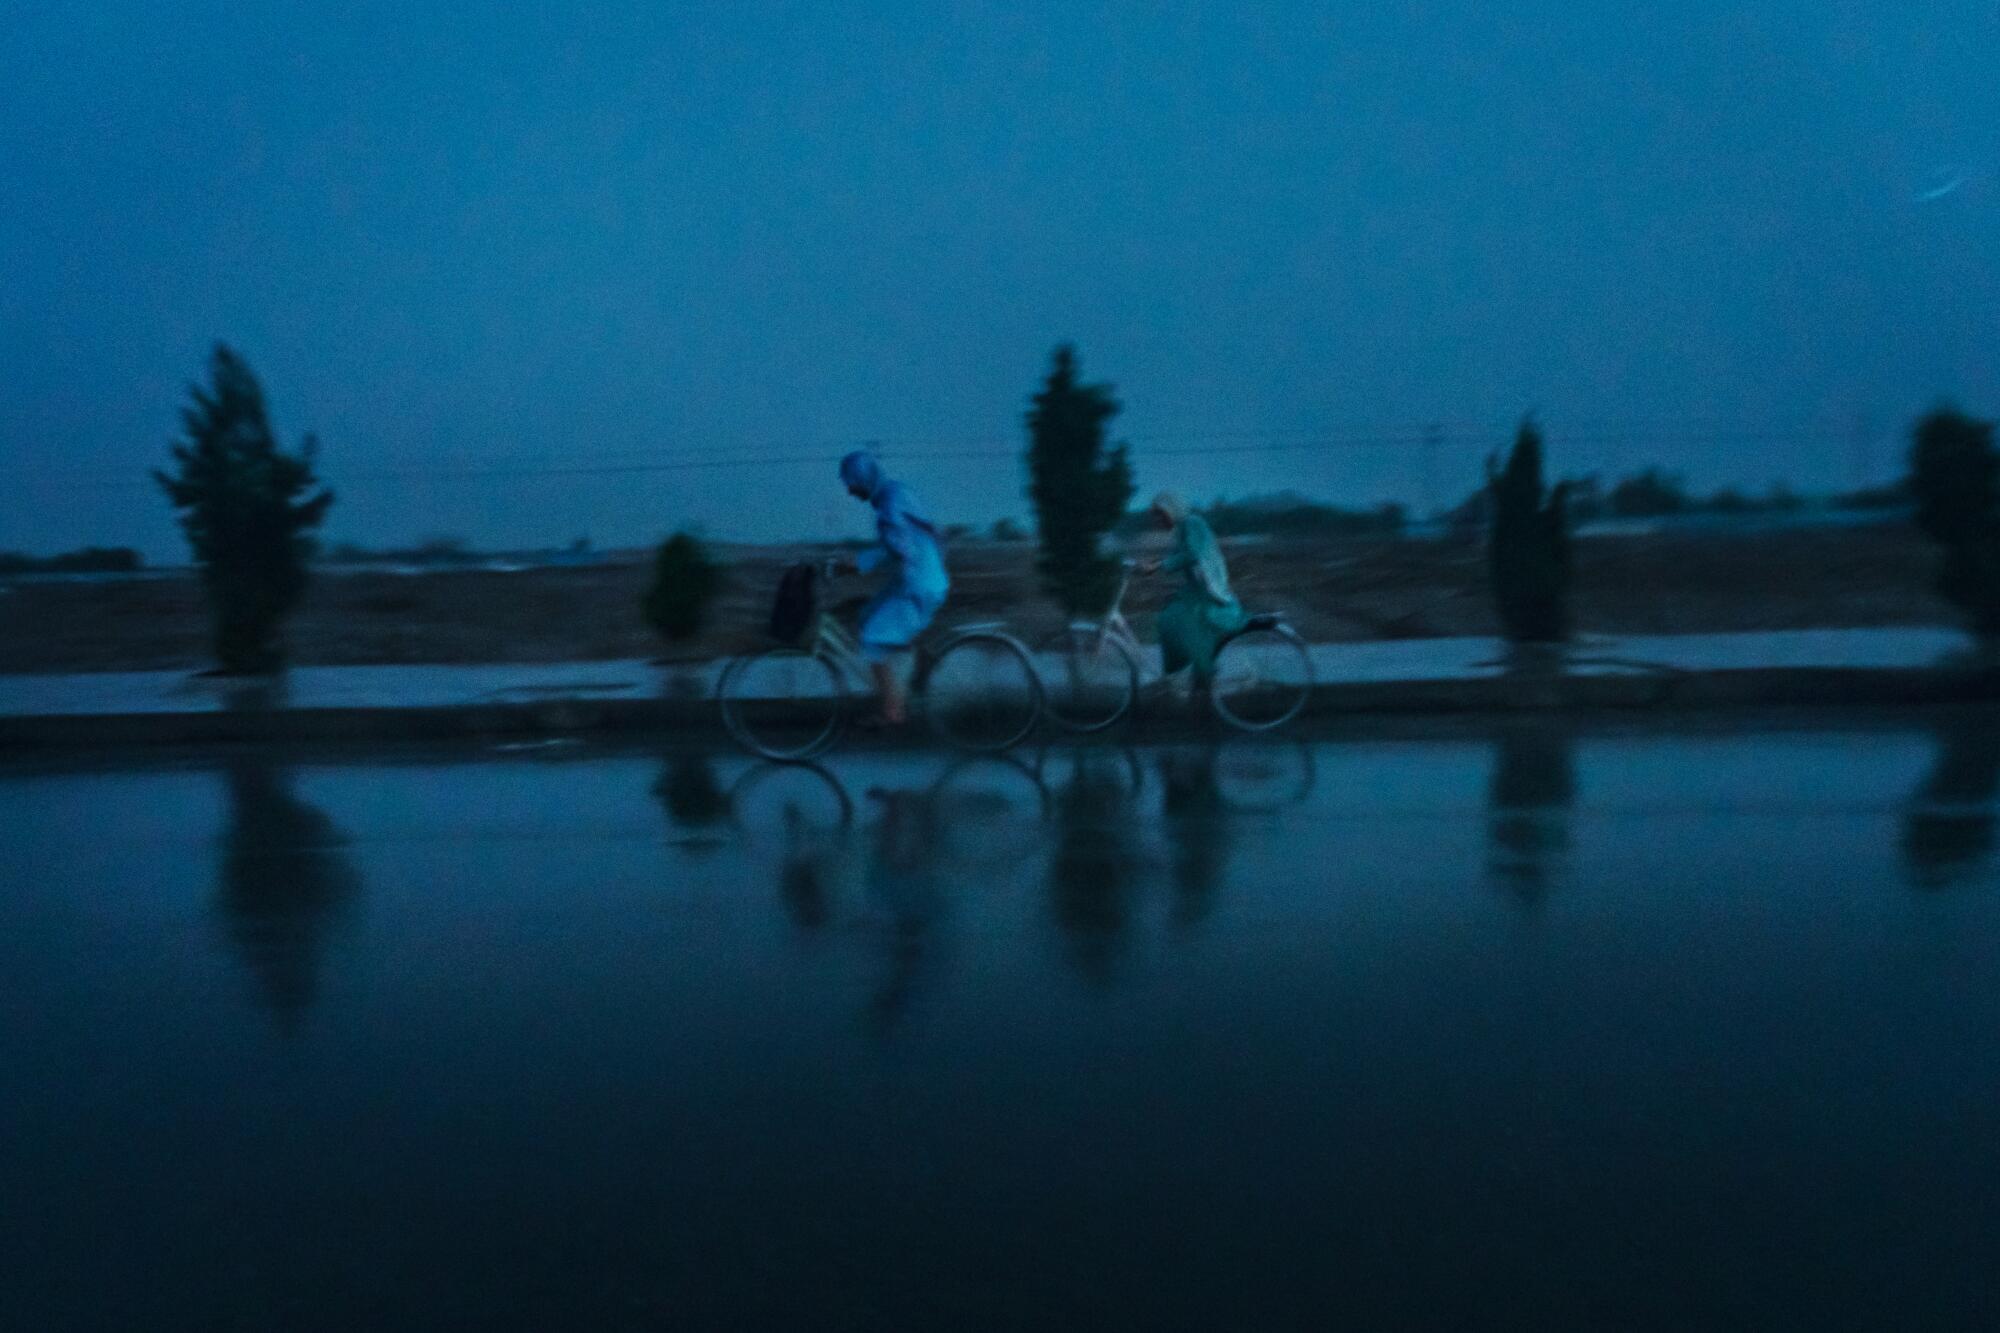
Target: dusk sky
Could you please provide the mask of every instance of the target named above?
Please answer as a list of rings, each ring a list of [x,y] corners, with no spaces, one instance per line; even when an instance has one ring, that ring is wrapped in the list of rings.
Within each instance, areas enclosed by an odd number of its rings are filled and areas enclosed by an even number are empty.
[[[1075,340],[1088,374],[1117,384],[1142,488],[1237,494],[1290,487],[1347,503],[1458,498],[1522,409],[1538,409],[1560,471],[1666,463],[1696,482],[1829,488],[1892,473],[1909,416],[1945,394],[1982,413],[2000,412],[2000,15],[1994,0],[1686,0],[1646,6],[1452,0],[1427,5],[712,3],[250,5],[146,2],[16,6],[0,52],[0,550],[134,543],[155,560],[182,557],[166,504],[143,475],[163,460],[186,388],[218,338],[239,348],[263,378],[284,438],[316,430],[338,501],[324,535],[379,544],[454,533],[487,545],[642,542],[680,524],[757,540],[861,530],[866,515],[838,490],[830,460],[872,438],[945,522],[1021,513],[1020,414],[1057,341]],[[1434,420],[1449,431],[1434,472],[1404,439]]]

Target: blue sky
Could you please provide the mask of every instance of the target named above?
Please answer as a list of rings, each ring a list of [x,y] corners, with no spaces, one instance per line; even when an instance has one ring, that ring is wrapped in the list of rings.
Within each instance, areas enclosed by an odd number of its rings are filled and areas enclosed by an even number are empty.
[[[1056,341],[1076,340],[1088,372],[1118,384],[1144,487],[1233,494],[1291,486],[1345,501],[1454,499],[1521,410],[1536,407],[1566,470],[1668,463],[1702,483],[1840,485],[1893,468],[1906,418],[1942,394],[2000,412],[2000,10],[1990,3],[1442,3],[1416,7],[1310,4],[647,4],[247,6],[76,3],[9,18],[0,84],[0,549],[130,541],[160,559],[179,551],[163,502],[137,482],[164,453],[184,390],[216,338],[236,344],[263,376],[282,432],[318,431],[339,500],[328,535],[382,543],[451,532],[485,543],[644,540],[678,524],[762,539],[851,528],[861,517],[817,462],[694,468],[705,459],[816,458],[876,438],[944,517],[981,522],[1020,509],[1019,414]],[[1433,420],[1450,431],[1433,473],[1401,439]]]

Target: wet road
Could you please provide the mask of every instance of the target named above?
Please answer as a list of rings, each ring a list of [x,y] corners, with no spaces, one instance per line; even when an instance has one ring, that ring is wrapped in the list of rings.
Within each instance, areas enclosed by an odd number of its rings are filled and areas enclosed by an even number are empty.
[[[1052,753],[1034,767],[889,754],[837,756],[827,771],[755,769],[735,757],[542,750],[383,759],[218,756],[130,771],[0,772],[0,1288],[20,1329],[1183,1327],[1469,1326],[1990,1327],[2000,1315],[2000,895],[1995,866],[2000,717],[1960,711],[1853,727],[1704,735],[1582,734],[1523,724],[1436,739]]]

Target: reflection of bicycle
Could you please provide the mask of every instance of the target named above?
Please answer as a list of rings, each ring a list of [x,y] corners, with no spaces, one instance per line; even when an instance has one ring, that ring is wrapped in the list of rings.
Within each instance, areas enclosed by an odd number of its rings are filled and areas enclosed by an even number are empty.
[[[1053,790],[1081,781],[1113,784],[1122,789],[1121,796],[1128,801],[1137,799],[1147,783],[1137,752],[1126,746],[1070,742],[1042,747],[1034,762],[1034,774],[1044,786]]]
[[[1212,756],[1213,780],[1217,794],[1231,810],[1242,813],[1272,813],[1303,803],[1312,793],[1317,783],[1317,770],[1312,747],[1304,742],[1223,746]]]
[[[779,647],[735,659],[724,670],[717,687],[724,721],[732,735],[750,750],[769,759],[795,763],[821,754],[837,741],[851,717],[855,680],[867,680],[868,667],[853,636],[828,611],[814,613],[812,634],[806,647]],[[917,647],[911,692],[920,699],[933,729],[946,742],[969,751],[994,752],[1011,748],[1034,730],[1044,710],[1042,687],[1026,647],[996,624],[961,626]],[[821,577],[833,577],[833,561],[820,569]]]
[[[1143,650],[1121,607],[1137,565],[1125,560],[1115,594],[1101,621],[1075,621],[1040,644],[1050,715],[1067,729],[1083,733],[1105,730],[1128,716],[1138,698]],[[1307,644],[1276,612],[1251,615],[1243,629],[1226,639],[1216,654],[1216,673],[1208,693],[1213,709],[1224,722],[1243,731],[1269,731],[1293,719],[1306,705],[1314,680]]]
[[[812,764],[767,764],[748,767],[730,788],[726,798],[729,815],[741,832],[761,836],[776,828],[789,839],[805,834],[817,837],[831,837],[845,831],[854,819],[854,803],[843,786],[829,771]]]
[[[936,819],[936,834],[944,860],[961,868],[984,871],[1016,863],[1040,849],[1039,827],[1051,813],[1050,794],[1035,770],[1012,754],[961,757],[947,766],[928,789],[924,797]]]

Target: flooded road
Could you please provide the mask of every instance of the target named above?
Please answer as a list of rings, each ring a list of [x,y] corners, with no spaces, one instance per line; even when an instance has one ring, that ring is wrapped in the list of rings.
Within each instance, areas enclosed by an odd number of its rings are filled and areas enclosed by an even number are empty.
[[[1171,1327],[1482,1326],[1987,1327],[2000,1315],[2000,885],[1995,867],[2000,717],[1960,712],[1739,734],[1583,734],[1523,722],[1434,739],[1075,750],[964,765],[924,754],[837,755],[825,770],[757,768],[734,756],[548,749],[357,758],[227,754],[127,770],[0,771],[0,1132],[0,1278],[20,1329]]]

